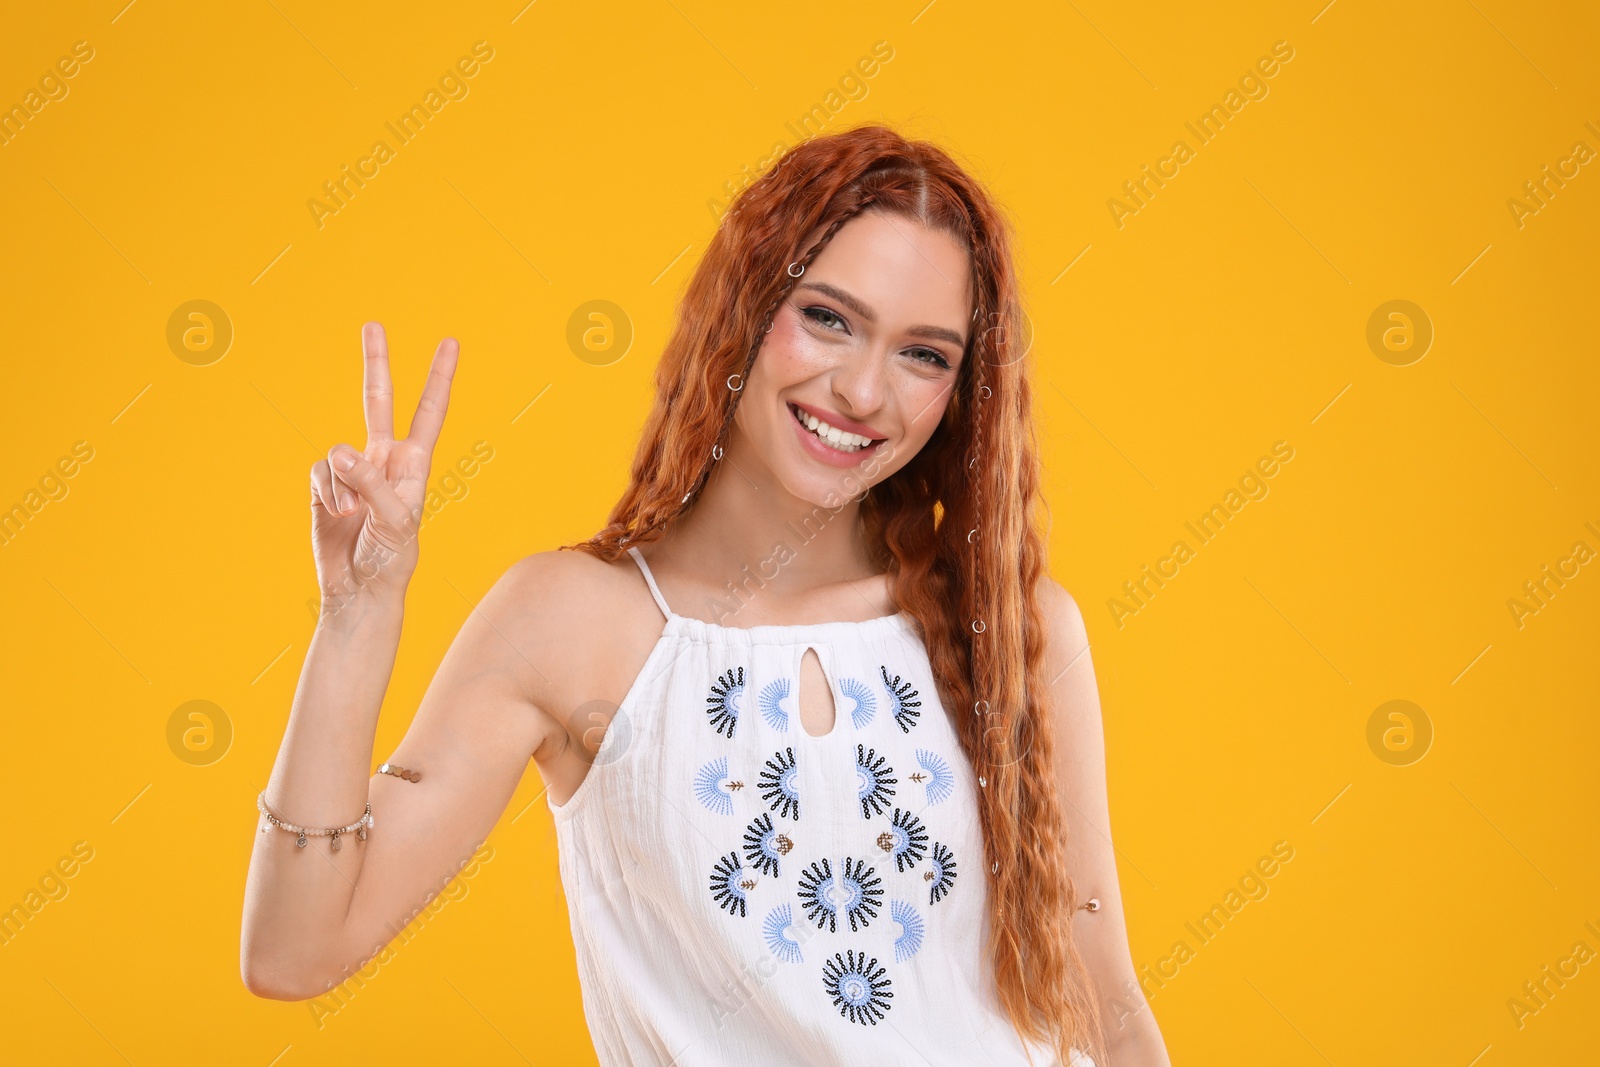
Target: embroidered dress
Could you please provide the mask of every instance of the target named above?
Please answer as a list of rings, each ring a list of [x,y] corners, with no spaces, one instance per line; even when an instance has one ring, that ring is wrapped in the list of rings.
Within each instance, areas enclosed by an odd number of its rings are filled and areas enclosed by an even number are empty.
[[[906,613],[859,622],[725,627],[672,613],[637,548],[629,548],[667,624],[606,732],[594,762],[574,796],[553,811],[586,1020],[602,1067],[673,1064],[682,1067],[1028,1064],[1023,1043],[997,1002],[988,960],[987,888],[977,805],[979,787],[935,690],[925,647]],[[814,737],[800,724],[799,669],[807,649],[816,651],[836,710],[831,732]],[[1060,1066],[1051,1048],[1034,1042],[1034,1067]],[[1095,1067],[1088,1057],[1074,1054],[1071,1067]]]

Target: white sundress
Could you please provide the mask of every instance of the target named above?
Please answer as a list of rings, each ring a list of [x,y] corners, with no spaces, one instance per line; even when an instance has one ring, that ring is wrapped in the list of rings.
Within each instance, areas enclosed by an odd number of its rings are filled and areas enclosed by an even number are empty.
[[[727,627],[673,614],[638,549],[629,548],[667,624],[607,729],[593,764],[572,798],[552,809],[586,1019],[601,1067],[672,1064],[683,1067],[848,1067],[911,1064],[1018,1067],[1029,1063],[1022,1040],[998,1004],[988,958],[987,887],[977,804],[979,786],[936,692],[926,651],[912,618],[904,613],[858,622]],[[800,724],[798,671],[806,650],[814,648],[831,690],[836,719],[830,733],[814,737]],[[1032,1042],[1034,1067],[1060,1067],[1052,1048]],[[1071,1067],[1095,1067],[1089,1057],[1074,1053]]]

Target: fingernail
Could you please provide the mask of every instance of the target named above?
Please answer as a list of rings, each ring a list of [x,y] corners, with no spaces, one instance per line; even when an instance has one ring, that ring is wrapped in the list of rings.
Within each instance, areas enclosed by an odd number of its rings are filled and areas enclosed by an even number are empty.
[[[334,458],[335,467],[342,471],[349,471],[355,465],[355,456],[353,452],[347,451],[340,451]]]
[[[352,501],[349,493],[339,492],[336,495],[336,502],[338,510],[341,514],[349,512],[352,508]]]

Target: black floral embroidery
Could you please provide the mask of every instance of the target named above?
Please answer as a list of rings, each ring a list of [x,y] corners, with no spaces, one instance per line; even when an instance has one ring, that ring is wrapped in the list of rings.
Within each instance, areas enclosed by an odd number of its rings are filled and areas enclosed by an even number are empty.
[[[921,714],[919,695],[908,680],[903,682],[901,676],[895,675],[892,681],[885,665],[879,667],[884,684],[889,691],[891,704],[894,708],[893,719],[900,727],[903,733],[909,733]]]
[[[913,812],[895,807],[890,828],[877,837],[878,846],[893,856],[898,872],[913,868],[923,857],[926,851],[928,835],[920,819]]]
[[[857,744],[858,798],[861,804],[863,818],[869,818],[874,814],[882,814],[895,792],[894,784],[899,780],[893,776],[893,768],[887,764],[884,757],[876,755],[875,749],[866,749],[863,745]]]
[[[715,901],[732,915],[747,916],[747,891],[752,885],[742,867],[736,852],[730,852],[725,856],[719,857],[710,876],[710,888]]]
[[[758,784],[763,798],[780,817],[794,818],[798,822],[800,811],[800,800],[797,787],[797,767],[792,747],[786,747],[782,752],[776,753],[765,762],[765,768],[758,774]]]
[[[923,874],[924,880],[930,883],[929,906],[939,901],[950,891],[956,878],[956,861],[950,849],[941,843],[935,841],[929,870]]]
[[[745,687],[743,667],[738,667],[718,676],[707,699],[707,712],[711,724],[719,734],[725,732],[727,738],[732,739],[739,715],[739,701]]]
[[[824,988],[843,1017],[854,1023],[874,1025],[887,1014],[893,994],[889,988],[892,984],[885,969],[875,957],[869,958],[866,953],[849,950],[844,953],[836,953],[824,962]]]
[[[747,862],[761,873],[776,876],[780,873],[779,858],[793,849],[793,842],[786,834],[774,830],[772,818],[769,813],[763,813],[749,824],[744,836],[744,849]]]
[[[813,862],[800,874],[798,894],[807,917],[820,928],[837,933],[840,914],[848,919],[852,932],[866,929],[877,915],[883,896],[882,880],[865,861],[845,858],[836,876],[828,858]]]

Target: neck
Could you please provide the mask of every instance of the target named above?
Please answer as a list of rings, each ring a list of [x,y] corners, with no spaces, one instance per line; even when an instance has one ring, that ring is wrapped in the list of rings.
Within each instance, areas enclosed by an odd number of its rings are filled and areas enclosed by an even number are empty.
[[[840,496],[828,506],[797,497],[784,488],[735,432],[723,459],[717,463],[690,510],[674,523],[654,554],[680,578],[703,590],[712,603],[707,615],[737,611],[758,595],[770,604],[799,601],[822,587],[865,580],[878,573],[860,529],[859,499]]]

